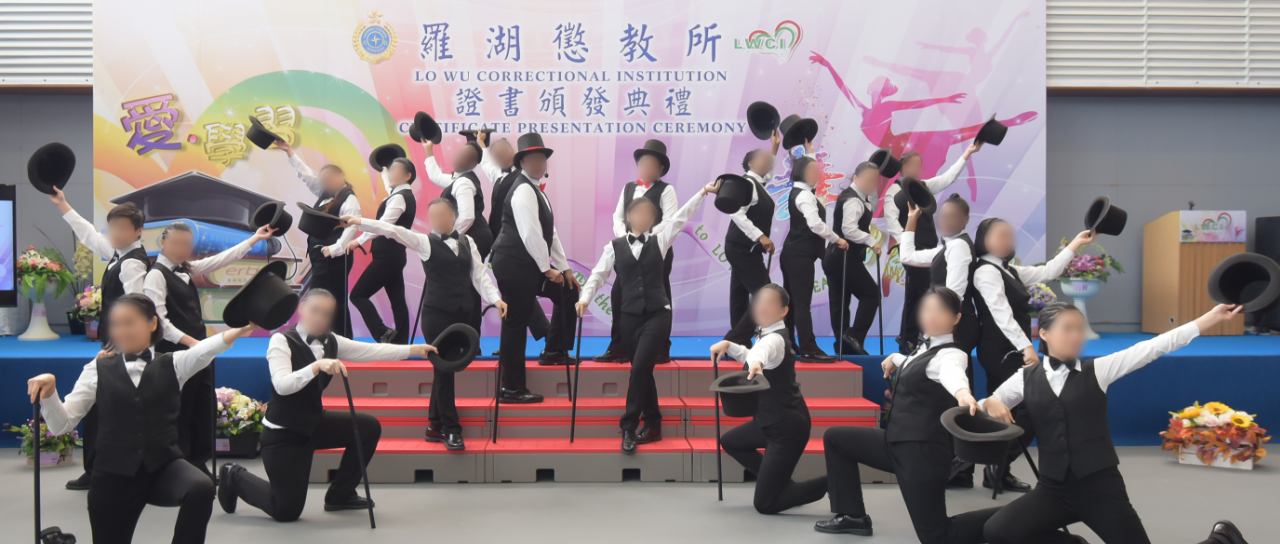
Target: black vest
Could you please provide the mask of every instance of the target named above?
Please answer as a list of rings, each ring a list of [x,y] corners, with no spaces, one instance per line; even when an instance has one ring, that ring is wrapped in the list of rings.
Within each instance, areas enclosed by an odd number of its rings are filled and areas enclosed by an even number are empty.
[[[927,376],[927,365],[943,349],[956,347],[954,342],[932,347],[917,356],[899,373],[893,392],[886,437],[887,442],[921,441],[950,444],[951,436],[941,424],[941,414],[956,405],[956,399],[940,384]]]
[[[102,278],[102,306],[99,322],[99,335],[104,346],[109,340],[107,328],[110,305],[117,299],[126,293],[120,276],[124,262],[128,260],[137,260],[143,264],[144,272],[150,268],[150,262],[144,247],[138,247],[122,255],[114,267],[109,266]]]
[[[931,278],[930,285],[946,287],[947,285],[948,264],[946,260],[946,255],[947,251],[945,242],[943,242],[943,248],[935,255],[931,265]],[[962,242],[967,246],[970,257],[970,267],[976,259],[974,256],[974,247],[970,237],[967,233],[962,233],[956,239],[957,242]],[[967,300],[972,298],[973,289],[967,286],[964,298]]]
[[[499,236],[503,222],[505,204],[507,196],[516,178],[520,176],[521,172],[518,168],[513,167],[509,172],[505,174],[498,180],[494,180],[494,187],[492,195],[492,202],[488,223],[495,241]]]
[[[1054,394],[1047,379],[1045,363],[1024,369],[1024,402],[1031,416],[1039,451],[1041,476],[1063,482],[1069,471],[1080,479],[1102,470],[1116,466],[1120,463],[1111,437],[1107,416],[1107,395],[1099,386],[1095,372],[1094,362],[1091,358],[1080,363],[1081,371],[1071,371],[1059,396]]]
[[[915,233],[915,244],[918,249],[930,249],[938,246],[939,240],[932,214],[922,214],[918,219]],[[909,212],[907,192],[900,179],[896,183],[899,189],[893,200],[898,210],[900,227],[905,229],[908,220]]]
[[[547,199],[542,195],[539,185],[521,174],[518,178],[514,180],[509,188],[503,205],[504,209],[502,221],[502,228],[493,248],[495,255],[500,254],[523,262],[536,268],[540,266],[535,263],[529,254],[520,235],[512,208],[512,198],[520,184],[528,184],[535,193],[535,198],[538,203],[538,213],[543,237],[549,252],[554,238],[554,215]]]
[[[306,436],[311,436],[323,418],[322,392],[328,385],[331,378],[329,374],[321,372],[310,382],[300,390],[290,395],[282,395],[274,390],[264,418],[273,424]],[[293,371],[301,370],[317,360],[310,347],[294,328],[282,333],[289,343]],[[326,334],[323,340],[323,358],[336,358],[336,341],[332,334]]]
[[[392,223],[403,228],[412,230],[413,223],[416,216],[416,199],[411,189],[404,189],[383,200],[377,211],[377,218],[381,219],[386,210],[388,201],[397,194],[404,198],[405,209],[398,219]],[[372,239],[371,249],[375,258],[380,257],[404,260],[406,253],[406,247],[390,238],[383,236],[379,236]]]
[[[789,332],[785,328],[767,334],[777,334],[782,338],[786,347],[782,362],[776,368],[763,370],[763,374],[770,384],[770,389],[761,392],[758,412],[754,418],[761,426],[782,422],[794,417],[809,419],[809,411],[796,379],[796,355],[792,348],[793,341]]]
[[[1001,276],[1004,280],[1005,295],[1016,322],[1028,338],[1031,336],[1030,295],[1026,286],[1016,277],[1016,273],[1011,270],[1007,273],[1001,272]],[[1005,336],[992,316],[981,294],[972,288],[974,305],[979,315],[980,331],[979,343],[1003,347],[1005,351],[1012,351],[1015,347]],[[978,259],[973,268],[973,272],[983,266],[992,266],[999,270],[1002,266],[983,259]],[[970,285],[973,285],[971,271],[970,276]],[[1014,363],[1020,364],[1020,359]]]
[[[328,198],[323,195],[318,197],[313,207],[314,208],[334,216],[342,216],[341,207],[348,197],[353,196],[354,192],[348,183],[322,208],[322,203]],[[341,236],[344,229],[336,229],[329,234],[323,237],[308,236],[308,247],[313,247],[317,245],[328,246],[336,243]]]
[[[785,240],[784,251],[793,252],[799,252],[804,255],[812,255],[815,259],[821,257],[825,244],[825,240],[810,229],[804,216],[796,204],[797,195],[802,191],[809,191],[799,187],[794,187],[790,193],[788,201],[788,209],[790,217],[790,228]],[[819,199],[816,206],[819,218],[825,222],[826,218],[826,208]]]
[[[649,235],[643,245],[638,259],[634,256],[627,236],[616,238],[612,243],[615,259],[614,269],[617,274],[617,283],[621,287],[622,299],[620,303],[615,302],[615,306],[620,308],[622,312],[634,315],[641,315],[663,309],[670,305],[665,286],[665,263],[656,237]]]
[[[132,477],[142,468],[150,472],[155,472],[174,460],[183,457],[178,445],[177,417],[181,407],[181,392],[171,354],[154,354],[154,359],[146,365],[138,385],[134,385],[126,369],[123,354],[96,360],[98,381],[95,406],[99,414],[95,469],[121,476]]]
[[[470,182],[474,187],[474,219],[472,225],[464,234],[471,236],[482,259],[488,256],[493,243],[494,235],[483,213],[485,209],[483,191],[478,176],[473,171],[458,175],[457,179],[442,191],[441,197],[449,200],[457,204],[457,200],[452,191],[457,182]]]
[[[656,209],[656,213],[653,225],[658,226],[663,220],[664,214],[663,212],[661,198],[669,184],[661,180],[657,180],[651,185],[641,197],[650,200]],[[628,210],[634,198],[635,191],[638,186],[637,182],[634,181],[627,184],[624,189],[623,194],[624,223],[629,231],[630,227],[626,222],[625,217],[625,211]]]
[[[197,288],[191,280],[184,281],[174,272],[167,267],[158,263],[152,270],[158,270],[164,277],[166,284],[167,295],[165,300],[168,320],[175,328],[197,340],[202,340],[206,338],[207,334]],[[185,347],[166,341],[161,342],[162,346],[157,347],[163,351],[171,351],[185,349]]]
[[[746,210],[746,215],[749,221],[766,236],[770,235],[775,209],[775,203],[763,185],[748,177],[755,189],[757,202]],[[730,222],[726,237],[726,244],[745,246],[750,246],[755,243],[743,233],[736,223]],[[758,248],[759,252],[763,253],[763,248]]]
[[[874,211],[858,194],[854,188],[850,187],[841,192],[837,199],[833,217],[833,228],[839,236],[849,242],[849,250],[851,255],[858,259],[862,258],[868,248],[865,244],[855,243],[847,239],[843,227],[843,216],[846,203],[851,199],[861,201],[864,210],[857,224],[858,230],[869,233],[869,229]]]
[[[427,292],[424,304],[424,314],[428,308],[451,313],[459,312],[471,306],[472,302],[471,295],[472,291],[471,272],[473,264],[471,250],[465,235],[458,237],[458,255],[456,256],[440,236],[433,234],[429,236],[431,247],[431,257],[422,263],[425,275]]]

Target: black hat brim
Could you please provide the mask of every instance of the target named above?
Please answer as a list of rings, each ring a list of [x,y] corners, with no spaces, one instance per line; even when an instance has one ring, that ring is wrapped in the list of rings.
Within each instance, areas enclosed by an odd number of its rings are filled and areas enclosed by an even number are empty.
[[[478,134],[482,133],[486,134],[486,142],[490,141],[489,135],[496,131],[492,128],[484,128],[477,130],[472,129],[460,131],[458,134],[464,137],[467,142],[478,142]]]
[[[400,158],[407,158],[407,153],[402,145],[391,143],[379,146],[371,151],[368,159],[370,165],[375,171],[380,171],[384,168],[389,168],[395,159]]]
[[[282,261],[274,261],[267,264],[244,285],[228,303],[223,313],[223,322],[230,327],[243,327],[251,323],[265,330],[274,330],[286,324],[296,311],[300,298],[285,281],[288,266]]]
[[[267,149],[277,140],[281,139],[280,137],[266,128],[256,116],[250,116],[250,126],[246,133],[246,138],[261,149]]]
[[[758,139],[763,140],[767,140],[771,138],[772,134],[778,127],[781,119],[780,114],[776,107],[764,101],[757,101],[749,105],[746,111],[746,115],[749,127],[753,135]]]
[[[976,142],[988,143],[995,146],[999,146],[1006,137],[1009,127],[996,119],[994,114],[979,130],[975,138]]]
[[[993,418],[980,411],[975,415],[969,415],[970,407],[958,406],[945,411],[940,418],[942,425],[953,437],[957,457],[965,461],[980,464],[1000,464],[1005,462],[1008,454],[1009,443],[1024,434],[1024,430],[1016,425],[1004,423]]]
[[[904,192],[908,201],[921,209],[921,212],[926,215],[931,215],[935,213],[937,209],[937,202],[936,198],[929,189],[927,185],[920,181],[909,177],[904,184]]]
[[[410,136],[415,142],[422,143],[423,140],[421,135],[416,124],[411,124],[408,132]]]
[[[434,144],[439,144],[442,139],[442,132],[438,124],[429,114],[420,111],[415,114],[414,123],[423,139],[431,141]]]
[[[313,237],[320,238],[325,238],[332,234],[335,229],[340,226],[341,220],[340,218],[311,207],[298,201],[296,204],[302,211],[302,215],[299,221],[298,226],[300,231]]]
[[[667,155],[651,149],[642,148],[634,151],[633,156],[635,162],[638,163],[643,156],[652,156],[658,159],[662,166],[662,175],[666,175],[669,171],[670,167],[670,160]]]
[[[741,208],[750,205],[751,197],[755,190],[754,182],[741,175],[727,173],[718,177],[723,182],[715,198],[715,207],[723,213],[730,214],[738,212]]]
[[[439,334],[431,344],[438,352],[428,353],[428,359],[437,370],[448,372],[460,372],[466,369],[479,354],[479,333],[472,327],[461,322],[451,325]]]
[[[281,201],[271,201],[264,204],[257,209],[252,217],[251,226],[256,229],[266,225],[275,230],[273,236],[277,237],[285,235],[291,228],[293,223],[293,216],[287,212],[285,203]]]
[[[43,193],[51,195],[55,194],[54,187],[61,189],[65,187],[74,171],[76,160],[74,152],[66,145],[59,142],[55,142],[44,145],[31,155],[27,164],[28,178],[33,187]]]
[[[545,157],[550,158],[554,152],[554,150],[547,148],[536,148],[534,149],[528,149],[517,152],[513,157],[513,164],[519,167],[521,159],[531,153],[542,153]]]
[[[882,177],[891,179],[897,176],[901,170],[901,161],[893,156],[891,150],[886,148],[881,148],[876,151],[869,157],[868,161],[875,165],[878,169]]]
[[[797,146],[803,145],[806,141],[811,141],[815,139],[818,133],[819,126],[816,120],[809,118],[802,118],[787,128],[786,132],[783,134],[782,145],[784,149],[791,149]]]
[[[1121,208],[1113,205],[1109,197],[1104,195],[1099,197],[1092,202],[1085,216],[1085,230],[1096,231],[1101,234],[1116,236],[1121,234],[1127,222],[1127,212]]]
[[[759,398],[763,391],[769,389],[769,381],[762,375],[758,375],[752,380],[747,380],[748,372],[742,371],[724,373],[710,385],[710,391],[720,394],[721,403],[725,414],[731,417],[752,417],[758,412]]]
[[[1249,313],[1269,311],[1275,307],[1280,300],[1280,266],[1272,258],[1259,254],[1246,252],[1229,256],[1216,266],[1210,274],[1208,288],[1210,297],[1215,303],[1241,305],[1243,312]]]

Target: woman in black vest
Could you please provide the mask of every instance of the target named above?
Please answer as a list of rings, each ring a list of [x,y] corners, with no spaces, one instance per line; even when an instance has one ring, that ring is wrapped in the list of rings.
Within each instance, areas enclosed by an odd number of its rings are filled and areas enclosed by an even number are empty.
[[[440,196],[453,204],[456,220],[449,230],[469,236],[481,258],[480,262],[487,258],[493,245],[494,235],[484,215],[485,205],[483,190],[475,170],[483,157],[483,150],[476,140],[475,132],[466,134],[468,141],[454,153],[452,163],[455,168],[453,174],[446,174],[440,167],[434,153],[434,144],[425,138],[422,143],[426,156],[424,165],[429,180],[443,189]],[[464,322],[480,332],[482,323],[482,306],[481,293],[471,288],[472,310]]]
[[[1186,345],[1207,329],[1233,319],[1241,308],[1220,304],[1194,321],[1122,351],[1099,358],[1080,360],[1086,340],[1084,315],[1074,306],[1055,302],[1039,313],[1042,361],[1018,371],[981,403],[984,410],[996,419],[1034,428],[1039,450],[1040,479],[1035,489],[1004,507],[986,523],[985,535],[991,544],[1068,544],[1083,541],[1057,529],[1081,521],[1108,544],[1141,544],[1150,542],[1140,518],[1129,501],[1107,419],[1107,388],[1117,380]],[[1202,544],[1245,544],[1244,538],[1230,521],[1218,521]],[[1026,408],[1022,416],[1009,412],[1020,405]]]
[[[1078,248],[1093,241],[1094,235],[1091,231],[1081,232],[1047,264],[1036,266],[1023,266],[1011,264],[1017,246],[1013,226],[1000,218],[986,218],[977,227],[974,252],[977,257],[971,272],[974,301],[979,320],[977,359],[986,373],[988,394],[994,391],[1022,366],[1035,364],[1039,361],[1030,339],[1030,294],[1027,286],[1057,278],[1069,264]],[[1017,492],[1030,491],[1030,485],[1009,474],[1005,474],[1002,490]],[[984,487],[992,488],[997,478],[995,466],[988,466],[984,475]],[[1032,428],[1019,439],[1023,446],[1030,444],[1034,434]],[[1015,444],[1010,451],[1011,461],[1021,453]]]
[[[756,476],[753,504],[758,513],[775,514],[791,508],[820,500],[827,492],[827,481],[824,476],[797,483],[791,478],[809,440],[811,419],[795,375],[796,356],[785,320],[791,306],[788,294],[782,287],[771,283],[760,289],[752,299],[751,316],[758,328],[755,343],[752,347],[726,340],[719,341],[710,349],[713,365],[726,355],[744,364],[751,378],[762,373],[768,381],[770,388],[761,392],[757,414],[751,420],[726,432],[721,439],[723,450]]]
[[[954,193],[941,204],[938,215],[940,230],[943,236],[941,246],[927,249],[917,249],[915,245],[915,232],[922,214],[920,208],[910,204],[905,231],[901,234],[900,261],[904,266],[930,269],[931,285],[946,287],[962,298],[962,317],[953,336],[958,347],[968,355],[978,344],[979,326],[973,304],[973,290],[970,286],[970,269],[974,259],[974,245],[966,230],[969,218],[969,204],[961,197]]]
[[[604,245],[601,257],[584,286],[576,306],[577,316],[583,317],[598,291],[608,278],[611,270],[616,271],[618,279],[613,283],[620,296],[611,299],[615,327],[627,332],[627,337],[620,342],[622,358],[632,363],[626,399],[626,410],[620,420],[623,453],[633,454],[639,445],[661,440],[662,416],[660,412],[653,366],[659,362],[671,337],[672,315],[670,296],[664,285],[666,274],[665,258],[684,225],[700,207],[706,194],[718,192],[720,184],[718,180],[700,189],[684,206],[661,222],[658,206],[649,198],[638,198],[627,204],[626,223],[630,232]],[[645,426],[637,432],[638,424],[642,419]]]
[[[311,289],[305,293],[299,304],[298,326],[274,334],[270,339],[266,356],[270,371],[273,393],[263,420],[265,429],[261,437],[263,465],[270,481],[255,476],[239,465],[228,463],[220,468],[218,500],[225,513],[234,513],[239,499],[262,510],[277,521],[296,521],[304,509],[314,451],[329,449],[345,449],[325,497],[324,511],[334,511],[369,508],[372,502],[357,495],[356,490],[361,478],[361,462],[369,464],[380,438],[381,427],[374,415],[356,414],[355,421],[366,459],[359,459],[351,413],[345,409],[329,411],[323,408],[322,393],[334,376],[348,374],[343,361],[356,362],[402,360],[412,356],[424,357],[435,348],[424,344],[410,346],[359,342],[336,335],[329,329],[335,309],[335,298],[324,289]]]
[[[747,152],[742,163],[745,177],[753,182],[754,189],[750,203],[731,215],[731,222],[725,237],[725,256],[731,267],[729,285],[730,326],[735,327],[749,318],[750,296],[771,281],[763,257],[764,253],[773,254],[777,249],[770,236],[776,205],[766,186],[772,181],[776,155],[781,142],[781,134],[776,128],[770,138],[771,146],[769,150],[757,149]]]
[[[791,307],[786,317],[788,331],[796,336],[797,356],[801,362],[824,363],[835,362],[836,358],[823,352],[817,344],[813,326],[812,309],[813,285],[815,274],[815,262],[823,258],[825,242],[834,244],[842,250],[849,249],[849,242],[836,234],[826,223],[826,206],[814,193],[816,182],[821,174],[821,167],[814,158],[812,141],[805,141],[805,155],[792,163],[792,187],[788,200],[790,228],[780,254],[780,262],[784,281],[783,286],[791,297]]]
[[[451,200],[441,197],[429,202],[428,213],[432,232],[428,235],[380,221],[343,216],[343,224],[355,225],[362,231],[393,239],[418,253],[424,270],[426,293],[421,311],[424,339],[430,341],[455,323],[472,324],[479,309],[472,302],[469,293],[477,292],[497,308],[501,317],[506,317],[507,307],[489,276],[475,241],[468,235],[455,230],[458,215]],[[429,415],[430,423],[425,435],[427,441],[444,443],[448,450],[465,450],[461,426],[455,402],[455,373],[434,369]]]
[[[386,237],[376,237],[369,233],[363,233],[344,249],[348,252],[354,251],[356,247],[372,240],[371,249],[372,259],[351,291],[350,298],[363,319],[369,332],[376,341],[386,343],[407,344],[409,339],[409,315],[404,286],[404,268],[406,264],[406,247]],[[382,170],[383,185],[389,196],[383,200],[378,209],[377,219],[411,230],[416,214],[416,201],[412,189],[412,184],[416,178],[416,170],[411,161],[405,158],[396,158],[391,166]],[[394,328],[387,328],[370,298],[380,290],[384,291],[392,310]]]
[[[960,297],[945,287],[934,286],[927,290],[916,313],[925,338],[911,355],[892,354],[881,363],[886,379],[898,371],[887,427],[834,427],[825,432],[824,441],[831,510],[836,515],[830,520],[816,523],[815,530],[826,533],[843,533],[872,536],[872,522],[866,511],[861,486],[859,464],[895,474],[918,539],[924,544],[975,544],[983,542],[983,525],[999,508],[986,509],[948,517],[945,492],[952,465],[951,437],[940,422],[941,414],[957,404],[976,412],[977,404],[968,385],[966,370],[969,356],[955,346],[953,332],[961,318]]]
[[[875,279],[868,272],[864,263],[866,250],[870,249],[878,257],[881,253],[881,245],[869,231],[876,204],[876,198],[880,177],[879,169],[872,162],[864,162],[856,166],[849,186],[838,196],[832,224],[840,226],[838,234],[847,242],[848,249],[840,249],[836,244],[828,244],[823,259],[823,269],[827,278],[831,323],[834,332],[842,322],[847,329],[836,332],[835,351],[840,352],[840,341],[845,343],[843,352],[847,354],[867,355],[863,345],[874,319],[882,297]],[[851,298],[858,298],[857,314],[850,322],[849,309]]]
[[[109,342],[115,351],[103,351],[86,366],[65,400],[58,398],[54,375],[44,373],[28,381],[30,399],[43,401],[42,414],[54,436],[72,431],[92,406],[99,408],[99,431],[110,440],[100,442],[88,497],[88,512],[95,544],[129,544],[132,540],[137,521],[146,505],[180,507],[172,541],[176,544],[203,544],[214,497],[214,486],[210,478],[183,458],[178,445],[177,419],[184,384],[239,338],[256,327],[233,329],[202,341],[191,349],[171,354],[158,354],[154,348],[163,335],[153,302],[143,294],[126,294],[115,301],[106,317],[111,322]]]
[[[68,203],[61,189],[53,187],[54,194],[49,197],[63,215],[63,219],[70,225],[77,239],[95,254],[109,261],[101,281],[102,305],[101,315],[108,315],[108,309],[115,300],[126,294],[142,294],[146,274],[151,263],[141,240],[142,230],[145,220],[142,210],[132,203],[127,202],[113,208],[107,215],[107,235],[100,234],[92,223],[82,218]],[[78,478],[67,482],[66,487],[73,490],[84,490],[88,489],[96,453],[97,409],[90,409],[85,416],[82,436],[84,473]],[[99,335],[105,345],[109,338],[108,320],[104,319],[99,321]]]

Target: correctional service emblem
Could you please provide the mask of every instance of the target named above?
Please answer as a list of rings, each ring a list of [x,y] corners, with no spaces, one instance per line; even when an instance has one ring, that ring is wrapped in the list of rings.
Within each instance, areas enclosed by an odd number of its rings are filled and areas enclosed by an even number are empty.
[[[369,14],[369,22],[358,25],[353,35],[353,47],[361,59],[373,64],[377,64],[389,59],[394,52],[397,45],[397,38],[394,28],[388,24],[383,24],[379,13],[375,11]]]

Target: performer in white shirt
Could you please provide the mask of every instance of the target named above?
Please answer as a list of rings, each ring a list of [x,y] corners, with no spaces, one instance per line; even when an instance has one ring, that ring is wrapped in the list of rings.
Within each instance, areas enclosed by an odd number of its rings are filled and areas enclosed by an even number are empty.
[[[875,208],[875,201],[880,179],[878,167],[869,161],[856,166],[849,186],[837,198],[833,224],[840,230],[836,233],[846,241],[848,249],[840,249],[836,244],[829,244],[824,252],[822,267],[827,278],[831,323],[836,338],[834,350],[841,353],[840,342],[844,342],[843,354],[867,355],[863,345],[874,319],[882,297],[878,285],[864,264],[868,248],[878,258],[881,253],[881,245],[869,231]],[[852,297],[858,300],[857,310],[851,322],[849,308]],[[838,330],[842,323],[846,330]]]
[[[111,440],[100,442],[88,496],[88,511],[94,543],[125,544],[132,542],[136,524],[146,505],[180,507],[172,539],[173,544],[203,544],[215,490],[211,478],[184,459],[178,445],[177,419],[183,390],[188,380],[255,326],[233,329],[199,342],[189,350],[158,355],[154,348],[163,334],[153,302],[144,295],[136,293],[120,296],[105,316],[111,321],[109,347],[84,367],[72,390],[62,399],[58,396],[55,376],[45,373],[28,380],[28,393],[32,402],[43,401],[42,414],[52,436],[71,432],[90,409],[98,407],[100,433]],[[153,535],[142,540],[153,542],[161,540]]]
[[[1081,521],[1107,544],[1142,544],[1151,542],[1136,511],[1130,503],[1108,424],[1107,391],[1109,385],[1165,355],[1185,346],[1207,329],[1233,319],[1242,308],[1220,304],[1192,322],[1111,355],[1082,360],[1087,323],[1079,309],[1065,303],[1053,303],[1040,312],[1041,357],[1036,364],[1018,370],[988,398],[979,403],[989,415],[1033,430],[1039,449],[1039,482],[1034,490],[1005,506],[986,523],[986,541],[995,544],[1068,544],[1082,541],[1057,529]],[[1218,521],[1202,544],[1246,544],[1242,535],[1230,521]],[[1023,406],[1022,416],[1009,411]]]
[[[409,315],[404,286],[404,268],[407,262],[405,246],[390,239],[364,232],[344,249],[348,252],[354,251],[356,246],[371,241],[371,252],[372,260],[351,290],[350,299],[363,319],[374,340],[385,343],[407,344],[409,340]],[[416,201],[412,189],[412,184],[416,178],[416,169],[408,158],[396,158],[390,167],[383,168],[381,176],[388,195],[378,209],[376,219],[411,230],[416,214]],[[394,328],[387,328],[370,298],[380,290],[385,292],[392,310]]]
[[[781,133],[775,129],[770,138],[770,149],[753,149],[745,154],[742,164],[745,178],[754,182],[751,202],[731,215],[731,223],[726,233],[724,254],[731,267],[729,284],[730,326],[735,327],[747,320],[743,328],[755,328],[749,322],[750,296],[771,281],[763,256],[767,253],[771,255],[778,249],[770,236],[776,205],[766,186],[772,182],[776,156],[781,142]]]
[[[434,145],[429,139],[422,142],[426,157],[424,166],[429,180],[443,189],[441,196],[453,202],[457,210],[457,217],[453,229],[460,233],[468,235],[477,243],[476,247],[482,257],[487,258],[493,243],[493,234],[484,215],[485,204],[483,192],[478,176],[475,171],[480,165],[484,153],[478,142],[475,131],[469,131],[466,137],[468,141],[456,151],[451,161],[454,167],[453,173],[446,173],[442,170],[434,153]]]
[[[780,262],[784,280],[783,286],[791,297],[791,307],[786,318],[788,330],[794,335],[798,348],[797,356],[801,362],[822,363],[836,362],[836,357],[823,352],[816,342],[811,307],[815,274],[815,262],[823,257],[825,243],[830,243],[846,251],[850,243],[833,231],[826,223],[826,206],[814,193],[816,181],[821,174],[821,168],[814,157],[812,141],[804,141],[805,155],[793,161],[791,167],[793,185],[788,200],[788,209],[790,216],[790,228],[780,254]]]

